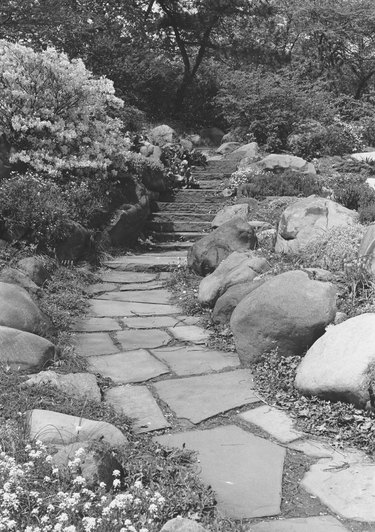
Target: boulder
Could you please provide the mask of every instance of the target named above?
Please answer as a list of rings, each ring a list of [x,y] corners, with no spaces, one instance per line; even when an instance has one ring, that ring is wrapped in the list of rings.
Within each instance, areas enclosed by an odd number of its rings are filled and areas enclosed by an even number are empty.
[[[46,261],[39,257],[27,257],[22,259],[17,262],[17,267],[25,273],[36,285],[41,286],[52,276],[49,270],[46,266]]]
[[[229,287],[216,301],[212,314],[212,319],[214,323],[218,323],[224,325],[229,323],[233,312],[242,299],[255,290],[265,282],[265,279],[258,279],[251,282],[240,283]]]
[[[160,532],[206,532],[206,529],[201,526],[200,524],[195,521],[179,516],[173,519],[172,519],[165,523]]]
[[[227,222],[229,222],[235,218],[239,218],[245,222],[248,220],[249,212],[249,205],[246,203],[241,203],[243,204],[230,205],[223,207],[216,215],[211,224],[212,228],[216,228]]]
[[[375,379],[375,313],[367,313],[349,319],[337,325],[329,327],[326,333],[314,343],[305,356],[297,369],[295,385],[299,391],[306,395],[311,395],[334,401],[343,401],[352,403],[358,407],[365,407],[369,399],[369,388],[374,385]]]
[[[279,225],[275,248],[275,251],[279,253],[295,253],[331,228],[340,226],[351,225],[356,222],[358,215],[355,211],[350,210],[331,200],[314,195],[300,199],[288,206],[282,215]]]
[[[48,370],[50,371],[42,371],[35,375],[33,375],[23,384],[26,386],[42,386],[44,385],[51,386],[70,396],[86,399],[99,402],[101,401],[101,393],[97,383],[95,375],[88,373],[70,373],[64,374],[58,373]]]
[[[235,150],[230,153],[226,158],[226,159],[240,162],[238,168],[241,169],[245,168],[259,158],[259,147],[257,142],[253,142],[240,146]]]
[[[189,249],[187,259],[188,267],[192,269],[198,274],[204,276],[214,271],[219,264],[223,260],[234,251],[248,251],[257,247],[257,239],[254,229],[240,219],[236,218],[229,222],[225,223],[193,244]]]
[[[200,146],[202,142],[200,135],[196,134],[194,134],[189,136],[189,139],[195,147]]]
[[[256,163],[257,167],[263,170],[274,171],[290,170],[295,171],[301,173],[312,174],[316,174],[316,171],[314,165],[300,157],[295,156],[286,154],[270,154]]]
[[[76,442],[97,441],[103,441],[112,446],[121,446],[127,443],[127,439],[123,433],[116,427],[108,422],[92,420],[79,416],[74,416],[48,410],[34,409],[27,412],[26,426],[29,439],[38,439],[45,443],[68,444]]]
[[[59,261],[73,263],[81,259],[90,257],[93,253],[94,243],[90,231],[77,222],[70,222],[68,229],[68,236],[56,246],[56,256]]]
[[[369,151],[371,152],[367,152],[355,153],[351,154],[351,158],[352,158],[358,161],[363,162],[371,161],[371,162],[375,160],[375,151]]]
[[[213,306],[217,299],[230,287],[239,283],[250,282],[256,277],[270,269],[269,265],[266,259],[258,256],[251,252],[233,252],[219,264],[215,271],[204,278],[200,283],[198,293],[198,299],[201,304],[209,305]]]
[[[0,273],[0,281],[5,283],[14,284],[19,286],[31,293],[36,294],[40,292],[40,288],[23,272],[16,268],[9,267],[5,267]]]
[[[180,144],[184,150],[190,151],[193,150],[194,146],[193,142],[191,140],[187,139],[180,139]]]
[[[240,144],[241,143],[235,142],[224,142],[224,143],[220,145],[220,146],[216,151],[216,153],[223,155],[229,154],[238,148],[239,148]]]
[[[31,298],[25,289],[16,285],[0,282],[0,326],[10,327],[16,329],[33,333],[37,332],[40,333],[46,330],[50,325],[48,320],[43,314]]]
[[[58,451],[53,455],[52,460],[53,465],[59,468],[64,467],[68,467],[69,462],[73,460],[78,456],[80,460],[79,469],[81,475],[85,478],[87,485],[92,487],[96,486],[102,482],[105,482],[107,492],[113,487],[114,476],[113,471],[118,470],[120,473],[120,480],[124,475],[123,469],[120,463],[110,451],[103,446],[99,444],[94,445],[89,442],[77,442],[62,446],[58,446]]]
[[[242,362],[246,364],[257,360],[265,353],[277,347],[281,355],[300,355],[316,341],[325,331],[325,327],[334,320],[336,312],[336,291],[332,284],[308,279],[308,274],[301,271],[289,271],[272,278],[259,287],[240,302],[233,312],[230,323],[238,353]]]
[[[7,365],[16,370],[31,370],[42,369],[46,363],[54,358],[56,351],[55,346],[47,340],[34,334],[8,327],[0,326],[0,361],[1,365]]]
[[[361,261],[363,265],[368,272],[373,275],[375,274],[375,224],[370,224],[368,228],[362,239],[359,249],[358,253],[358,257]]]
[[[168,143],[172,143],[177,139],[177,135],[174,129],[167,125],[159,125],[152,129],[149,133],[149,137],[152,143],[159,146],[163,146]]]
[[[218,146],[221,144],[222,139],[224,135],[224,132],[218,128],[214,127],[209,127],[211,128],[205,128],[200,131],[200,135],[202,142],[209,145]]]

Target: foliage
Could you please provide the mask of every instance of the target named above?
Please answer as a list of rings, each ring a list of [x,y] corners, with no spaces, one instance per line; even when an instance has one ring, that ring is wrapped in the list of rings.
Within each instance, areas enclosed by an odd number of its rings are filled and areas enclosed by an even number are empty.
[[[358,210],[359,218],[359,222],[362,224],[369,224],[375,222],[375,202],[364,206],[360,206]]]
[[[340,448],[346,445],[355,446],[371,454],[375,452],[375,445],[373,434],[375,427],[375,419],[373,413],[355,409],[353,405],[340,402],[333,403],[314,397],[308,398],[301,395],[294,387],[294,381],[296,370],[300,362],[300,357],[282,357],[276,350],[264,355],[261,361],[252,367],[255,382],[258,390],[271,404],[289,410],[301,430],[315,436],[325,436],[333,439],[333,445]]]
[[[362,174],[341,174],[335,177],[332,188],[333,194],[333,198],[347,208],[357,210],[361,207],[364,207],[375,202],[375,192],[366,182],[366,176]]]
[[[256,171],[252,169],[251,171],[245,169],[236,172],[231,176],[230,184],[237,186],[239,191],[243,191],[248,197],[261,198],[265,196],[308,196],[312,194],[322,194],[322,187],[317,177],[313,175],[300,173],[289,170],[278,173],[267,171]]]
[[[7,135],[14,150],[10,161],[21,168],[25,166],[57,178],[65,174],[91,175],[95,171],[106,173],[114,154],[127,150],[127,146],[122,134],[122,121],[111,116],[123,106],[123,102],[114,96],[114,90],[112,82],[105,78],[96,79],[85,67],[81,60],[69,60],[67,56],[51,48],[41,52],[35,52],[30,48],[2,40],[0,44],[0,125]]]
[[[40,249],[52,253],[57,243],[66,236],[69,219],[68,207],[58,186],[50,182],[46,182],[35,174],[29,172],[22,176],[17,174],[0,184],[0,216],[1,222],[8,232],[12,239],[24,239],[33,244],[37,245]]]
[[[194,150],[187,150],[180,144],[172,144],[162,148],[161,162],[164,164],[170,186],[171,187],[185,186],[187,188],[195,188],[200,185],[194,181],[192,174],[192,168],[195,166],[204,166],[206,163],[206,159],[204,155]]]

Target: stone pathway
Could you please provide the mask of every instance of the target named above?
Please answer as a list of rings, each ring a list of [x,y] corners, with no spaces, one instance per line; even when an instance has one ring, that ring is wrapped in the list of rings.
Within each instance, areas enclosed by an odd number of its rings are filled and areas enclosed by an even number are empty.
[[[375,530],[375,464],[359,452],[337,452],[327,443],[313,440],[294,428],[293,421],[286,413],[266,404],[255,390],[251,371],[242,367],[236,354],[211,350],[206,347],[207,333],[194,318],[184,315],[163,285],[169,270],[186,261],[186,251],[142,255],[128,255],[109,261],[101,275],[103,282],[91,287],[92,298],[89,315],[75,324],[77,350],[88,359],[90,372],[112,378],[114,385],[105,392],[104,400],[113,405],[115,409],[136,418],[135,430],[141,432],[155,432],[154,439],[166,446],[192,449],[197,452],[201,478],[215,490],[221,514],[239,520],[249,520],[247,532],[293,532],[368,531]],[[305,470],[294,471],[293,464],[303,461]]]

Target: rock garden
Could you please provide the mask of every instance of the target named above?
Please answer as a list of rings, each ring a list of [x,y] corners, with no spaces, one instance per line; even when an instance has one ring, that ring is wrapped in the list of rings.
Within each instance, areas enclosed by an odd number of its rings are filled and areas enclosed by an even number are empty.
[[[140,1],[135,3],[89,0],[70,2],[4,0],[0,15],[0,532],[375,532],[375,133],[375,107],[372,100],[375,22],[374,7],[364,0],[324,3],[225,1],[221,2]]]

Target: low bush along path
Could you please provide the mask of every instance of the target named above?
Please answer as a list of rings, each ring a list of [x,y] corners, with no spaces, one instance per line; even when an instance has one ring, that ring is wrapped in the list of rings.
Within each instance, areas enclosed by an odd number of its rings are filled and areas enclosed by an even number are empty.
[[[186,263],[186,251],[171,251],[138,255],[126,255],[107,262],[101,276],[103,283],[92,286],[91,310],[88,316],[76,324],[78,351],[89,359],[89,371],[111,378],[115,385],[105,392],[105,399],[119,411],[136,418],[136,430],[140,432],[155,431],[155,440],[169,447],[187,448],[197,451],[201,478],[215,490],[220,513],[243,522],[246,531],[305,531],[374,530],[367,522],[375,520],[374,490],[373,481],[375,469],[360,452],[338,452],[326,442],[313,440],[293,427],[293,421],[287,414],[266,404],[255,390],[251,369],[242,368],[236,353],[211,350],[205,347],[209,333],[197,323],[199,318],[184,315],[178,305],[171,302],[171,295],[164,286],[170,270]]]

